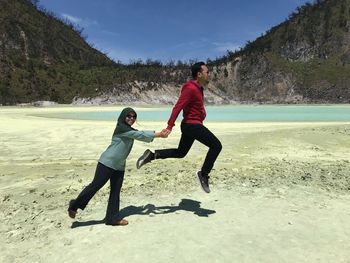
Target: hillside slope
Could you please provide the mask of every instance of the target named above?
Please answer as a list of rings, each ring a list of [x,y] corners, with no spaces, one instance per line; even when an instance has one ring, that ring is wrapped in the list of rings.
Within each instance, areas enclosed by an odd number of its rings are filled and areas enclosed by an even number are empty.
[[[78,82],[93,82],[96,74],[83,74],[92,79],[85,80],[80,74],[76,74],[78,70],[110,67],[116,65],[108,57],[90,46],[80,35],[78,31],[47,13],[38,10],[31,1],[21,0],[0,0],[0,103],[4,104],[44,99],[63,102],[71,100],[73,94],[77,93],[82,87]]]
[[[251,102],[295,103],[302,102],[324,102],[339,103],[350,102],[350,0],[323,0],[300,7],[290,16],[288,20],[271,29],[253,42],[249,42],[242,51],[231,53],[220,60],[213,62],[214,70],[212,88],[218,87],[220,95],[226,94],[228,100]]]
[[[136,62],[129,65],[123,65],[110,60],[108,56],[91,47],[82,36],[82,32],[73,25],[59,19],[53,14],[36,6],[37,0],[0,0],[0,104],[5,105],[32,102],[38,100],[47,100],[63,103],[143,103],[154,104],[175,103],[181,84],[189,78],[189,65],[183,63],[164,65],[158,61]],[[350,103],[350,0],[319,0],[312,4],[308,3],[296,9],[287,20],[269,30],[263,35],[236,52],[229,52],[221,58],[213,61],[208,60],[212,80],[206,92],[207,103],[219,104],[232,103]]]

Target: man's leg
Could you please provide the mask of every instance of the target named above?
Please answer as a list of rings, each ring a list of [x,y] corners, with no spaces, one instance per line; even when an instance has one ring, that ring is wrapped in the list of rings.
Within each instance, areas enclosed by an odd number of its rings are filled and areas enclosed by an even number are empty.
[[[138,159],[137,163],[137,167],[138,169],[145,164],[152,161],[153,160],[158,159],[177,158],[181,158],[185,157],[193,144],[195,138],[192,135],[190,127],[191,124],[181,124],[181,130],[182,132],[178,147],[178,148],[165,149],[161,150],[156,150],[154,154],[148,149],[146,150],[142,156]]]
[[[195,139],[192,135],[190,131],[190,125],[192,124],[183,124],[185,123],[181,124],[181,130],[182,132],[178,147],[178,148],[169,149],[157,150],[156,150],[154,154],[155,159],[179,158],[184,158],[187,154],[192,146]]]
[[[194,135],[196,140],[209,147],[209,149],[202,167],[201,170],[196,173],[199,181],[202,188],[206,193],[210,193],[209,182],[209,175],[220,152],[222,148],[221,142],[217,138],[209,129],[202,125],[194,125],[192,133]]]
[[[201,125],[197,128],[197,131],[193,134],[195,135],[195,139],[197,140],[208,147],[209,147],[209,151],[207,153],[205,160],[201,169],[202,173],[208,175],[211,171],[217,158],[220,153],[222,149],[222,145],[218,138],[208,129],[205,126]]]

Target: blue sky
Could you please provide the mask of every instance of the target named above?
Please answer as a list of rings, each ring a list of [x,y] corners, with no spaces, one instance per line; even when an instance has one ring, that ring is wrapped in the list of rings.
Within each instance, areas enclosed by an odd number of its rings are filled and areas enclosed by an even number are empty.
[[[39,0],[39,5],[53,12],[58,16],[66,19],[84,28],[83,34],[87,37],[87,41],[116,61],[128,63],[132,60],[141,59],[145,61],[146,59],[159,60],[165,63],[171,60],[199,60],[214,59],[225,54],[227,50],[234,50],[244,46],[247,41],[252,41],[272,27],[282,22],[299,6],[311,1],[299,0],[171,0],[44,0]]]

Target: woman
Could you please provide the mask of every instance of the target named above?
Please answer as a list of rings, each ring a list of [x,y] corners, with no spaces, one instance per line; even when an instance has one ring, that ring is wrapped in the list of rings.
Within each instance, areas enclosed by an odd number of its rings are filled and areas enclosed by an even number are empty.
[[[166,138],[167,136],[165,132],[143,131],[138,131],[131,127],[135,123],[137,116],[136,112],[131,108],[124,108],[120,114],[117,124],[112,137],[112,141],[108,148],[104,151],[99,159],[93,181],[87,186],[83,190],[76,199],[71,200],[69,203],[68,214],[70,218],[75,218],[78,208],[84,210],[88,203],[98,190],[102,188],[109,179],[110,181],[110,192],[106,214],[105,221],[105,225],[128,225],[128,220],[120,218],[119,213],[120,193],[124,176],[126,159],[131,151],[133,145],[134,139],[146,142],[150,142],[159,137]]]

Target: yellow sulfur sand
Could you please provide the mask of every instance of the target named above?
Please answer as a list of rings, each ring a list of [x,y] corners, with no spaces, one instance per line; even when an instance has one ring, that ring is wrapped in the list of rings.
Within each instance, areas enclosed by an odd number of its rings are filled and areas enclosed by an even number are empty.
[[[212,193],[206,194],[199,189],[195,173],[202,164],[207,148],[196,142],[186,157],[180,160],[171,159],[153,162],[137,170],[134,163],[145,149],[176,147],[180,136],[179,126],[180,117],[174,130],[168,139],[157,139],[151,144],[136,141],[128,160],[121,200],[122,212],[131,224],[125,227],[111,227],[103,224],[109,189],[107,185],[94,197],[84,211],[79,210],[76,220],[71,220],[66,213],[68,201],[76,196],[92,179],[98,157],[109,144],[115,123],[107,121],[66,120],[28,116],[32,114],[43,114],[55,111],[110,111],[112,107],[72,107],[63,106],[48,108],[26,108],[0,107],[0,183],[1,239],[0,262],[229,262],[349,262],[350,240],[350,123],[205,123],[222,140],[223,148],[210,177]],[[138,119],[137,129],[150,129],[161,130],[167,122],[146,122]],[[122,107],[113,107],[116,111]]]

